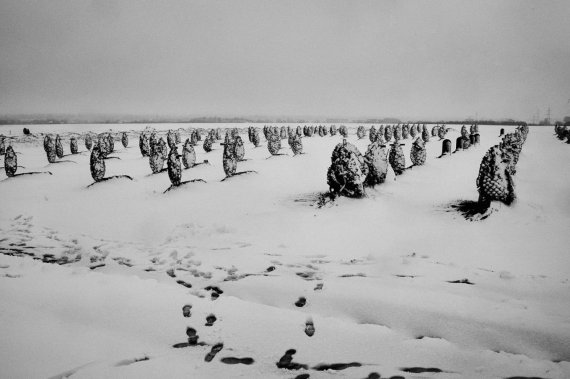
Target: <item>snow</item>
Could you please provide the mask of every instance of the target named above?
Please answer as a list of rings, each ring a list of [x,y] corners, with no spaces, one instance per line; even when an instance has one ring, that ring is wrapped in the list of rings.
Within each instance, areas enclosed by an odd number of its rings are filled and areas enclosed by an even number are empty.
[[[480,162],[487,149],[499,142],[499,126],[480,126],[482,144],[440,159],[441,141],[435,136],[427,144],[427,162],[396,177],[390,169],[386,183],[369,190],[366,199],[340,199],[317,208],[318,195],[327,191],[326,172],[334,146],[343,139],[339,136],[303,138],[303,155],[270,156],[265,145],[258,148],[246,141],[246,161],[238,163],[238,171],[256,170],[224,181],[220,141],[206,154],[200,143],[196,148],[197,162],[210,162],[183,171],[182,180],[203,179],[163,193],[171,185],[166,172],[152,175],[148,161],[139,154],[138,134],[146,125],[50,125],[30,127],[39,139],[21,136],[22,126],[1,126],[0,132],[11,139],[18,156],[19,172],[46,171],[53,173],[8,178],[0,171],[0,336],[0,376],[10,378],[132,378],[182,377],[205,378],[291,378],[306,372],[313,378],[364,378],[376,371],[384,377],[497,378],[517,376],[552,378],[570,378],[570,196],[569,146],[554,137],[552,128],[532,127],[517,167],[516,184],[517,201],[510,208],[497,203],[488,219],[471,222],[448,206],[456,200],[477,200],[475,182]],[[106,161],[107,176],[127,174],[135,180],[113,179],[90,187],[89,153],[65,156],[62,163],[47,164],[40,133],[61,133],[67,155],[71,133],[109,131],[129,131],[130,146],[125,150],[117,140],[115,158]],[[189,137],[189,128],[240,127],[245,142],[245,125],[203,125],[153,124],[160,134],[182,127],[182,142]],[[297,350],[292,360],[310,367],[296,371],[277,368],[276,364],[289,348]],[[195,328],[203,345],[174,348],[174,344],[187,342],[186,327]],[[315,371],[317,364],[361,363],[342,370]],[[369,140],[356,140],[356,125],[350,125],[349,141],[365,152]],[[223,364],[223,357],[253,358],[254,364]],[[438,368],[444,372],[416,374],[402,370],[409,367]],[[203,360],[214,344],[225,344],[210,363]],[[311,338],[303,332],[308,319],[313,319],[316,332]],[[207,286],[216,286],[224,292],[215,300]],[[45,254],[67,264],[42,263]],[[412,139],[407,139],[404,148],[408,165]],[[191,317],[183,317],[182,306],[192,304]],[[210,313],[218,317],[213,326],[204,326]],[[454,142],[461,127],[455,127],[448,137]],[[302,308],[294,304],[301,296],[308,300]],[[466,279],[473,285],[449,282]],[[189,289],[176,281],[192,284]]]

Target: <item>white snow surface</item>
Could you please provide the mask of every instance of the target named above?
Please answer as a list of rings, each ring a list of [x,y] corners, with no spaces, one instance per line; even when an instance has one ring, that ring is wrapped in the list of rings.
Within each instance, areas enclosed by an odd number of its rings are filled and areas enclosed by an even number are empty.
[[[489,147],[499,143],[499,126],[480,126],[482,144],[440,159],[441,141],[435,136],[426,144],[428,161],[396,178],[391,170],[385,183],[367,191],[366,199],[341,198],[318,208],[318,195],[327,192],[326,173],[334,146],[343,140],[340,136],[303,138],[304,154],[296,157],[282,140],[284,155],[271,157],[265,145],[254,149],[243,125],[153,124],[163,137],[166,130],[181,128],[183,143],[192,128],[240,127],[246,150],[245,161],[238,163],[238,171],[256,171],[224,180],[219,140],[211,153],[205,153],[200,142],[196,149],[198,160],[210,162],[183,171],[183,181],[202,178],[164,193],[170,185],[167,172],[151,175],[149,163],[139,152],[138,135],[146,125],[117,125],[28,125],[38,138],[22,137],[22,126],[1,126],[0,131],[18,152],[18,172],[49,171],[53,174],[26,175],[8,178],[0,171],[0,378],[292,378],[307,372],[311,378],[366,378],[370,373],[411,378],[502,378],[515,377],[570,378],[570,145],[556,139],[551,127],[531,127],[518,164],[515,179],[517,200],[511,207],[493,203],[493,213],[482,221],[468,221],[449,205],[459,200],[477,200],[475,181],[481,159]],[[65,156],[60,163],[48,164],[42,147],[43,133],[61,133],[67,155],[71,134],[109,131],[129,131],[130,145],[126,149],[116,140],[114,158],[106,161],[106,176],[128,174],[135,180],[117,179],[90,185],[89,154],[80,138],[80,154]],[[292,361],[307,365],[307,369],[289,370],[275,366],[288,348],[297,350]],[[186,327],[195,328],[203,345],[173,348],[174,344],[187,342]],[[315,370],[317,364],[354,363],[362,365],[338,370]],[[348,139],[364,153],[370,140],[357,140],[354,124]],[[253,358],[253,364],[224,364],[222,357]],[[224,345],[210,363],[204,358],[216,342]],[[306,320],[312,319],[316,332],[311,338],[304,333]],[[441,372],[409,373],[404,368],[438,368]],[[207,286],[216,286],[224,292],[215,300]],[[183,317],[182,306],[192,304],[191,317]],[[204,325],[210,313],[218,318],[212,327]],[[408,163],[412,139],[407,139],[404,149]],[[454,145],[460,126],[448,134]],[[56,264],[42,262],[46,254],[62,264]],[[300,297],[307,298],[305,307],[294,305]],[[474,285],[448,282],[467,279]],[[189,289],[176,281],[192,284]]]

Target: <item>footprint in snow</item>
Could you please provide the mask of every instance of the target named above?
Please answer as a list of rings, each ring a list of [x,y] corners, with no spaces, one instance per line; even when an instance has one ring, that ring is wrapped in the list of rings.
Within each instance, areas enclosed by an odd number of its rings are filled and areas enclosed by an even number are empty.
[[[408,367],[406,368],[400,368],[400,371],[416,374],[427,373],[440,373],[444,372],[444,371],[438,368],[434,368],[414,367]]]
[[[213,326],[217,319],[215,315],[213,314],[211,314],[206,317],[206,322],[205,326]]]
[[[211,291],[211,298],[212,300],[216,300],[223,292],[219,287],[213,286],[208,286],[204,288],[207,291]]]
[[[229,364],[241,364],[250,365],[254,363],[254,359],[249,357],[241,358],[229,357],[225,357],[220,360],[222,363]]]
[[[290,349],[285,352],[285,353],[276,364],[278,368],[287,369],[291,370],[308,369],[308,365],[304,364],[298,364],[300,363],[293,362],[293,356],[296,352],[296,350],[294,349]]]
[[[198,337],[197,332],[194,328],[190,327],[187,327],[186,332],[186,333],[188,337],[188,344],[191,345],[196,345],[198,341],[199,335]]]
[[[223,349],[223,343],[218,343],[212,347],[210,352],[205,356],[205,361],[207,362],[211,362],[217,353]]]
[[[295,304],[298,307],[302,307],[306,305],[306,298],[304,297],[300,297]]]
[[[353,362],[349,363],[344,363],[324,364],[320,364],[312,368],[315,370],[320,371],[333,370],[338,371],[346,369],[352,367],[361,367],[362,365],[361,363],[357,362]]]
[[[178,280],[175,282],[187,288],[192,288],[192,285],[189,283],[182,280]]]

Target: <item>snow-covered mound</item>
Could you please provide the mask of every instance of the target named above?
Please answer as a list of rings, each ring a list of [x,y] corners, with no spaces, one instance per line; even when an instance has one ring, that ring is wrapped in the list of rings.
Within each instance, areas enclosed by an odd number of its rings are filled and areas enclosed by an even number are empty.
[[[326,175],[334,148],[343,136],[303,137],[303,154],[295,156],[283,139],[281,155],[271,156],[264,141],[257,149],[248,141],[246,125],[163,125],[153,126],[165,140],[167,129],[181,130],[180,151],[192,128],[240,128],[246,151],[244,160],[237,163],[237,172],[253,172],[225,179],[220,141],[215,141],[212,152],[206,153],[200,140],[195,148],[199,165],[182,171],[183,185],[164,192],[171,184],[166,170],[155,175],[139,151],[138,136],[145,125],[50,125],[30,127],[35,136],[22,136],[22,126],[0,126],[17,153],[19,173],[48,171],[52,174],[19,175],[9,178],[0,171],[0,336],[0,376],[10,378],[183,378],[293,378],[306,373],[312,378],[419,377],[455,378],[570,377],[570,166],[570,146],[555,137],[552,128],[532,127],[519,159],[515,180],[517,199],[511,207],[495,203],[488,219],[468,221],[451,204],[477,200],[476,179],[481,159],[490,146],[500,143],[499,126],[480,126],[481,144],[439,159],[443,142],[434,136],[426,144],[427,162],[396,177],[390,168],[385,183],[367,191],[366,198],[321,201],[327,189]],[[115,150],[106,161],[106,176],[129,175],[134,180],[116,179],[93,184],[82,134],[108,132],[116,134]],[[66,156],[49,165],[42,145],[43,133],[60,133]],[[356,125],[351,125],[348,140],[364,153],[370,140],[356,138]],[[69,154],[70,136],[78,138],[80,154]],[[401,140],[408,167],[412,139]],[[120,144],[121,131],[128,131],[129,147]],[[456,126],[446,136],[453,142],[461,133]]]

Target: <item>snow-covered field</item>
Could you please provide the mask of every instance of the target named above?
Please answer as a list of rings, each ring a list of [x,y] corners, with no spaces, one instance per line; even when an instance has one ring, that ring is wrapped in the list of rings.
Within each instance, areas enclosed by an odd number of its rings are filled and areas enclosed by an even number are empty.
[[[477,200],[475,182],[480,162],[487,149],[499,142],[499,126],[480,126],[481,144],[440,160],[441,141],[433,137],[427,145],[427,165],[410,169],[396,179],[390,170],[387,182],[369,191],[365,199],[341,198],[320,208],[316,206],[318,195],[327,191],[326,172],[334,146],[341,141],[341,136],[302,138],[306,154],[294,157],[283,140],[286,155],[271,157],[265,145],[256,149],[246,141],[246,161],[238,163],[238,171],[258,171],[224,180],[219,140],[210,154],[197,146],[198,161],[210,162],[184,171],[182,180],[205,179],[163,193],[170,185],[167,172],[151,175],[148,160],[139,153],[138,133],[145,125],[31,125],[31,133],[61,133],[67,155],[70,132],[131,131],[129,149],[116,142],[115,159],[107,159],[107,176],[129,174],[134,180],[121,179],[92,184],[88,153],[66,156],[60,163],[48,164],[40,138],[22,138],[22,126],[0,126],[0,133],[12,137],[21,172],[49,171],[53,174],[26,175],[9,178],[0,171],[0,378],[296,378],[372,378],[376,377],[443,378],[570,378],[570,145],[555,139],[552,127],[531,127],[517,167],[516,184],[517,201],[511,207],[495,205],[495,211],[484,221],[468,221],[448,206],[457,200]],[[232,127],[237,125],[160,125],[153,126],[160,131],[182,127],[183,142],[189,136],[188,127]],[[295,350],[296,371],[276,366],[289,348]],[[369,139],[357,140],[353,124],[349,140],[364,153]],[[187,346],[187,327],[194,328],[199,337],[197,346]],[[224,346],[208,363],[206,356],[218,342]],[[192,305],[190,318],[183,315],[183,305]],[[312,320],[315,331],[311,337],[304,331]],[[448,134],[454,146],[460,127]],[[69,262],[62,265],[42,262],[50,259]],[[209,315],[216,315],[213,325],[205,326]],[[407,159],[412,141],[408,138],[405,149]],[[472,284],[451,282],[466,279]]]

